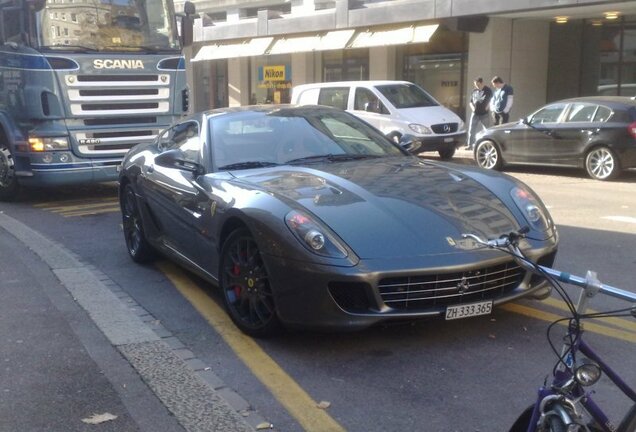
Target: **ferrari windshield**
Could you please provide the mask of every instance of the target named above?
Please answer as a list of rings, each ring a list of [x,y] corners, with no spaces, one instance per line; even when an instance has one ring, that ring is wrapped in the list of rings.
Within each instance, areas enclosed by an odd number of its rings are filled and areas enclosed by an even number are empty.
[[[37,16],[39,44],[41,48],[94,51],[110,51],[175,50],[179,48],[173,8],[170,0],[47,0],[45,7]]]
[[[299,107],[268,110],[253,110],[238,112],[217,114],[210,117],[210,126],[213,157],[219,169],[243,169],[282,164],[305,164],[327,162],[333,162],[392,156],[404,156],[404,152],[375,129],[351,115],[342,111]]]

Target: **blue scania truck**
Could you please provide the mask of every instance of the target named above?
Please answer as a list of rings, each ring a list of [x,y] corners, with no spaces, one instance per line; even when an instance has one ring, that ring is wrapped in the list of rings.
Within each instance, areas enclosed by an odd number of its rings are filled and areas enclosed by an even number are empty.
[[[125,153],[136,144],[152,140],[161,130],[188,111],[188,93],[184,59],[181,54],[184,33],[179,37],[176,16],[172,0],[0,0],[0,200],[13,200],[21,186],[56,186],[81,183],[113,181],[117,179],[117,168]]]

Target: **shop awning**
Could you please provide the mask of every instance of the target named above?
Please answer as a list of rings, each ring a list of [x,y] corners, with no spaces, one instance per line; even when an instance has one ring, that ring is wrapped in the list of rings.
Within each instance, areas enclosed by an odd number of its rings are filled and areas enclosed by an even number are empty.
[[[246,39],[240,42],[224,44],[217,43],[203,46],[191,61],[213,60],[240,57],[260,56],[266,54],[284,54],[306,52],[382,46],[428,42],[439,26],[435,25],[414,25],[389,29],[377,30],[372,29],[361,31],[352,29],[331,31],[321,34],[292,36],[268,37]]]
[[[355,32],[355,30],[341,30],[329,32],[323,35],[318,35],[291,37],[283,37],[276,40],[268,52],[270,54],[281,54],[316,51],[333,50],[341,49],[345,48],[347,44]]]
[[[271,44],[274,38],[272,37],[265,37],[261,38],[257,38],[249,39],[239,43],[227,44],[215,44],[203,46],[192,60],[193,61],[213,60],[238,57],[246,57],[263,55]]]
[[[360,32],[356,34],[354,38],[348,46],[348,48],[359,48],[406,44],[413,43],[427,43],[439,26],[436,24],[433,25],[427,25],[411,26],[378,31],[370,30]]]

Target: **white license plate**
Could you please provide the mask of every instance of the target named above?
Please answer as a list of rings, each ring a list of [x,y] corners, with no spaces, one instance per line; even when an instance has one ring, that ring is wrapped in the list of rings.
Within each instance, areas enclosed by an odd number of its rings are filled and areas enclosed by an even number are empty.
[[[485,302],[480,302],[447,307],[445,319],[448,320],[458,319],[482,315],[487,315],[491,313],[492,309],[492,301],[483,301]]]
[[[446,138],[444,138],[444,142],[448,143],[449,142],[453,142],[454,140],[454,138],[450,137]]]

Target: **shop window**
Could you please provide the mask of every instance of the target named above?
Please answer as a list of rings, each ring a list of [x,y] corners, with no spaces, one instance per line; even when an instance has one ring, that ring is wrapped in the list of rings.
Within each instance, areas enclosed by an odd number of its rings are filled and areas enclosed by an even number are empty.
[[[250,104],[274,104],[289,103],[291,99],[292,80],[291,79],[291,55],[270,55],[251,59],[250,73],[252,78],[251,83]]]
[[[369,80],[369,53],[368,49],[354,49],[352,50],[330,51],[323,52],[323,82]]]

